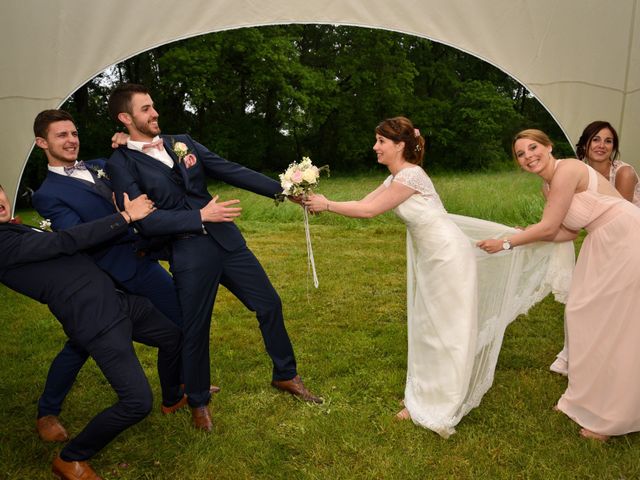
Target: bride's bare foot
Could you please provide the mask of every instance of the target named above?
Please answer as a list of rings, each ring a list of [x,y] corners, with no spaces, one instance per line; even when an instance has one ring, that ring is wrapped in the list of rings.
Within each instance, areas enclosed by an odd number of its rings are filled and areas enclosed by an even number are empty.
[[[602,442],[606,442],[610,437],[611,436],[596,433],[592,431],[582,427],[579,434],[585,438],[594,439]]]
[[[407,409],[408,408],[404,408],[395,415],[396,419],[401,420],[409,420],[412,418],[411,417]]]

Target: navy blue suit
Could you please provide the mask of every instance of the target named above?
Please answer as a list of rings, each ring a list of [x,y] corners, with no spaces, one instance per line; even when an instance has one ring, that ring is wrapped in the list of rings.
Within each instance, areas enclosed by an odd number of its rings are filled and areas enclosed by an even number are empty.
[[[146,192],[158,209],[135,225],[146,236],[175,234],[171,249],[170,265],[183,313],[183,357],[186,389],[191,407],[206,405],[210,397],[208,390],[210,378],[209,334],[212,311],[219,283],[224,285],[251,310],[255,311],[266,349],[273,361],[273,380],[287,380],[296,376],[296,364],[292,346],[285,328],[280,299],[259,262],[249,249],[239,229],[233,222],[205,223],[203,228],[199,210],[212,199],[207,189],[207,177],[272,198],[281,191],[280,184],[261,174],[220,157],[186,135],[163,136],[165,148],[176,164],[173,169],[142,152],[121,147],[113,153],[107,164],[107,169],[118,198],[126,191],[132,199]],[[173,141],[183,142],[196,157],[196,164],[189,168],[179,161],[172,150]]]
[[[130,293],[148,298],[156,308],[177,325],[181,326],[181,311],[172,278],[158,263],[138,254],[137,249],[142,240],[129,229],[107,244],[92,248],[89,252],[99,267],[111,276],[118,286]],[[41,186],[34,194],[31,202],[42,217],[51,220],[53,229],[57,231],[65,229],[111,215],[116,212],[112,199],[112,189],[108,178],[97,174],[98,170],[106,171],[104,159],[85,162],[94,179],[94,184],[79,179],[49,171]],[[48,374],[43,393],[38,401],[38,417],[49,415],[59,415],[63,401],[72,386],[79,371],[88,357],[88,353],[68,341],[53,361]]]
[[[64,461],[87,460],[128,427],[142,420],[150,411],[152,404],[151,389],[133,348],[132,339],[159,348],[158,369],[165,404],[174,404],[180,399],[179,384],[181,345],[181,330],[158,311],[144,297],[130,296],[116,290],[111,278],[98,268],[90,256],[78,252],[126,233],[129,227],[120,214],[113,214],[98,220],[55,233],[42,232],[23,225],[0,224],[0,281],[14,290],[47,305],[73,343],[92,357],[118,395],[118,401],[94,417],[83,430],[64,447],[60,454]]]

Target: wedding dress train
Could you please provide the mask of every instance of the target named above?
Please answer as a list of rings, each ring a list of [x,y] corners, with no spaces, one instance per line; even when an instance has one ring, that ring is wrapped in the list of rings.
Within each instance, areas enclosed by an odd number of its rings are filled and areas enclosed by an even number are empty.
[[[462,417],[479,404],[483,396],[491,386],[504,332],[508,324],[546,296],[550,292],[554,292],[558,301],[565,301],[574,263],[573,243],[538,243],[491,255],[474,246],[480,239],[501,237],[515,233],[514,229],[496,223],[447,213],[436,192],[431,181],[421,167],[404,168],[395,176],[388,177],[385,184],[397,181],[418,191],[394,210],[407,226],[407,290],[408,346],[407,375],[404,401],[414,423],[430,429],[445,438],[452,434]]]

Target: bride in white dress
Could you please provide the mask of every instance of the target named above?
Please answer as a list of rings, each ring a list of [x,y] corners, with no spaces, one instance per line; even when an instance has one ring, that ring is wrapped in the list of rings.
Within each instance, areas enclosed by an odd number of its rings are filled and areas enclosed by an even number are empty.
[[[447,438],[464,415],[478,404],[491,385],[504,330],[509,323],[552,290],[556,290],[559,300],[569,282],[573,259],[573,246],[541,244],[532,246],[524,252],[505,250],[505,254],[491,257],[473,246],[482,236],[501,237],[515,230],[502,225],[447,213],[430,179],[421,167],[425,140],[406,117],[397,117],[381,122],[376,128],[376,142],[373,148],[380,163],[388,167],[391,174],[378,188],[359,201],[336,202],[318,194],[310,196],[304,203],[314,213],[328,211],[351,217],[369,218],[393,209],[407,226],[407,297],[408,343],[407,376],[404,397],[405,408],[397,414],[398,418],[408,419]]]

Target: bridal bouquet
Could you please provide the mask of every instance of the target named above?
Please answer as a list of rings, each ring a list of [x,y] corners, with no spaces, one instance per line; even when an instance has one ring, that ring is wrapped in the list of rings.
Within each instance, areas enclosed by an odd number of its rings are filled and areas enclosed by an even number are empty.
[[[314,165],[309,157],[303,157],[302,161],[291,163],[284,173],[279,175],[281,185],[283,189],[282,193],[277,195],[277,201],[284,201],[285,196],[293,196],[295,197],[307,195],[312,192],[314,187],[318,186],[320,172],[325,171],[329,174],[329,169],[328,165],[319,168]]]
[[[287,196],[297,197],[310,195],[319,182],[320,173],[325,170],[329,176],[329,169],[328,165],[319,168],[314,165],[309,157],[304,157],[300,162],[294,162],[289,165],[285,172],[279,175],[281,185],[283,189],[282,193],[276,195],[276,202],[283,202]],[[314,285],[317,289],[319,284],[317,277],[309,229],[308,214],[308,209],[305,205],[303,212],[307,247],[307,254],[308,266],[312,273]]]

